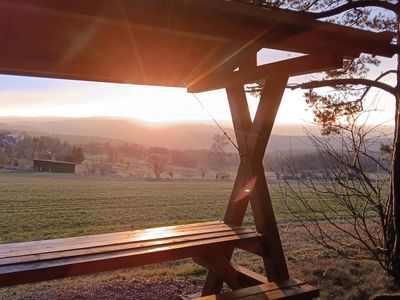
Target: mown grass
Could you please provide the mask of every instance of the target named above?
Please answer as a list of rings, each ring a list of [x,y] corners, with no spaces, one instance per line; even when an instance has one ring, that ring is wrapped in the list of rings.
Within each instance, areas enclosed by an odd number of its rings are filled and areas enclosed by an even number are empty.
[[[12,242],[91,234],[152,227],[222,219],[232,190],[233,181],[196,180],[188,181],[184,180],[170,181],[136,181],[119,178],[91,177],[61,174],[0,172],[0,242]],[[276,215],[279,220],[290,220],[285,204],[280,200],[279,194],[273,194],[273,198]],[[245,224],[252,225],[251,211],[246,214]]]
[[[205,220],[222,219],[232,182],[151,182],[107,179],[98,177],[86,177],[51,174],[18,174],[0,173],[0,210],[1,214],[0,223],[0,232],[1,242],[9,242],[81,235],[158,226],[170,224],[187,223]]]
[[[0,243],[13,242],[82,235],[187,223],[222,219],[232,190],[233,181],[194,180],[160,181],[142,181],[119,178],[94,177],[60,174],[0,172]],[[205,274],[205,270],[188,260],[182,260],[158,265],[154,265],[82,277],[79,281],[85,285],[117,279],[130,279],[136,277],[159,276],[197,276]],[[57,288],[75,279],[67,279],[3,289],[0,289],[0,299],[12,297],[23,297],[31,291],[47,287]],[[248,224],[253,223],[249,212],[246,218]]]
[[[193,180],[159,181],[142,181],[119,178],[94,177],[60,174],[0,172],[0,243],[83,235],[108,232],[222,219],[232,190],[233,181]],[[381,273],[375,266],[359,265],[360,270],[367,270],[371,273],[362,282],[358,281],[359,274],[352,274],[353,265],[340,264],[340,267],[331,262],[314,257],[314,253],[321,251],[311,246],[296,242],[283,235],[283,243],[290,268],[294,277],[307,280],[323,289],[323,299],[334,299],[337,294],[336,287],[348,294],[339,294],[342,299],[365,299],[373,292],[381,290],[375,287],[367,288],[368,280]],[[85,286],[115,280],[131,280],[136,277],[159,276],[195,276],[202,282],[206,271],[188,259],[179,261],[81,277],[77,280],[73,278],[0,289],[0,299],[16,298],[23,299],[33,291],[44,288],[57,289],[69,284]],[[280,196],[279,190],[276,183],[270,183],[270,189],[277,222],[284,223],[294,220]],[[259,272],[263,272],[262,259],[239,250],[234,259],[242,265]],[[250,209],[246,212],[245,225],[253,226],[252,216]],[[377,285],[390,284],[390,280],[378,280],[374,277]],[[389,287],[384,290],[397,290],[397,286]],[[343,286],[349,279],[352,283],[348,286]],[[311,193],[306,195],[313,201]]]

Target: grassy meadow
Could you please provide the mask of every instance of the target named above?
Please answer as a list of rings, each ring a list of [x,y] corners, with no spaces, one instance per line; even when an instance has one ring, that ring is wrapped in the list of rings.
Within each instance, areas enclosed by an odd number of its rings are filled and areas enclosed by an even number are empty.
[[[70,174],[27,173],[0,172],[0,242],[13,242],[82,235],[169,225],[181,224],[222,219],[232,190],[233,181],[197,180],[154,181],[144,180],[132,180],[125,178],[111,178],[96,176],[82,176]],[[290,217],[283,202],[279,200],[279,194],[272,195],[278,220],[286,220]],[[247,212],[245,224],[252,225],[251,211]]]
[[[0,243],[24,241],[91,234],[222,219],[232,190],[233,181],[197,180],[167,180],[157,181],[68,174],[30,173],[3,171],[0,175]],[[375,264],[367,262],[349,262],[326,257],[321,248],[304,239],[304,233],[299,229],[290,229],[292,219],[280,197],[276,183],[271,183],[270,187],[275,212],[281,231],[281,237],[289,268],[293,277],[304,280],[322,288],[321,299],[350,299],[366,299],[376,291],[398,291],[398,286],[384,276]],[[96,292],[96,288],[103,285],[113,283],[107,290],[115,288],[123,283],[129,286],[137,283],[137,278],[173,278],[177,276],[189,281],[195,291],[200,291],[206,271],[188,260],[179,261],[87,276],[0,289],[0,299],[50,299],[57,294],[56,299],[97,299],[100,292]],[[242,265],[258,272],[263,272],[262,262],[259,258],[239,250],[233,258]],[[249,209],[245,219],[245,225],[252,226],[252,217]],[[95,292],[93,296],[83,297],[80,291],[88,289]],[[76,290],[76,298],[68,296],[68,292]]]
[[[128,179],[82,176],[63,174],[33,173],[16,173],[2,172],[0,176],[0,210],[1,214],[0,223],[0,232],[1,242],[11,242],[90,234],[160,226],[169,224],[188,223],[206,220],[217,220],[222,218],[232,186],[233,182],[201,181],[164,181],[160,182],[144,181],[133,181]]]

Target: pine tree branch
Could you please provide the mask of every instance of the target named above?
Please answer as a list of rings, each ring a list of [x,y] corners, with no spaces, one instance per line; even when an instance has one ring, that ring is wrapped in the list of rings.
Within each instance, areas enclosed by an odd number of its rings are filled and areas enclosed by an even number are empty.
[[[359,1],[352,1],[329,10],[318,12],[313,12],[302,10],[301,13],[310,17],[318,19],[323,18],[330,17],[353,9],[369,7],[375,7],[384,9],[389,10],[396,13],[397,8],[397,4],[394,4],[387,1],[373,0],[361,0],[363,1],[357,0]],[[243,2],[255,6],[264,7],[268,7],[272,9],[280,9],[275,6],[269,7],[267,3],[263,1],[258,1],[250,2],[242,0],[232,0],[238,2]],[[290,11],[294,11],[298,13],[299,11],[288,9]]]
[[[358,1],[350,2],[326,11],[318,12],[301,12],[305,15],[317,19],[325,18],[340,14],[353,9],[369,7],[376,7],[386,9],[396,13],[397,5],[386,1],[372,0],[366,0],[362,1]]]
[[[395,70],[389,70],[385,72],[384,72],[378,76],[375,80],[377,82],[379,82],[379,80],[386,76],[390,74],[397,74],[397,71]],[[363,94],[360,98],[360,100],[363,100],[364,98],[368,93],[373,86],[369,85],[371,86],[368,86],[366,90],[365,90]],[[397,88],[393,88],[394,90]]]
[[[347,85],[362,85],[371,87],[375,87],[383,90],[393,95],[396,93],[396,89],[390,85],[377,81],[368,79],[358,78],[341,78],[339,79],[331,79],[315,81],[312,81],[304,83],[292,85],[289,86],[292,90],[300,88],[303,89],[310,89],[317,88],[326,87],[330,86],[331,87]]]

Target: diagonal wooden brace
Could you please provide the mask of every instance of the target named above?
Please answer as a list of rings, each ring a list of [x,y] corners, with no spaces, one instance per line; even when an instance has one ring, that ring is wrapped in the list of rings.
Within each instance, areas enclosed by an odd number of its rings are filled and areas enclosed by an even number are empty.
[[[256,115],[252,123],[243,86],[233,86],[226,88],[236,137],[240,154],[240,165],[224,220],[227,224],[238,225],[242,224],[249,201],[250,200],[256,226],[258,232],[263,234],[269,247],[263,256],[264,263],[269,280],[274,281],[284,280],[289,278],[287,267],[273,210],[262,162],[275,119],[288,78],[286,75],[269,80],[266,84],[262,93]],[[211,271],[207,278],[203,294],[218,293],[222,286],[222,280]],[[229,262],[234,249],[226,249],[225,257]]]
[[[243,267],[237,265],[231,262],[225,256],[213,254],[213,255],[208,254],[200,257],[193,258],[194,261],[205,268],[206,268],[211,272],[218,275],[220,279],[227,283],[228,286],[234,290],[246,287],[257,285],[268,282],[267,278]]]

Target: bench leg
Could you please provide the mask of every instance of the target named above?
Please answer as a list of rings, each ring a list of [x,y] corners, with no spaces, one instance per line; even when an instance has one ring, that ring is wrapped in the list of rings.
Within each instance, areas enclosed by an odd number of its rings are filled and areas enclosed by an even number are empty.
[[[245,268],[232,263],[223,255],[210,254],[196,258],[193,258],[195,262],[208,269],[210,273],[208,274],[213,274],[213,276],[217,276],[219,280],[210,283],[217,284],[222,284],[222,282],[226,282],[229,287],[234,290],[252,286],[261,284],[269,282],[267,278],[249,270]],[[206,292],[208,293],[216,293],[222,286],[215,286]]]
[[[221,292],[223,285],[223,280],[215,273],[211,271],[208,271],[208,272],[204,286],[202,292],[201,296],[207,296],[215,294],[219,294]]]

